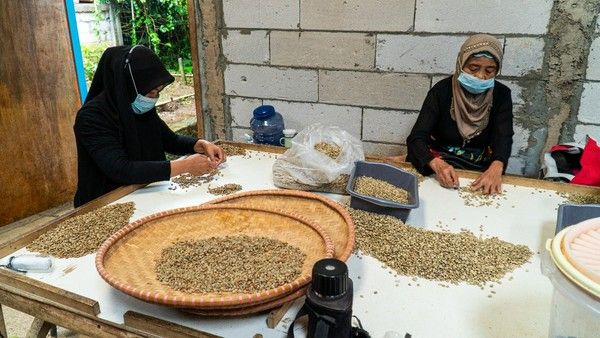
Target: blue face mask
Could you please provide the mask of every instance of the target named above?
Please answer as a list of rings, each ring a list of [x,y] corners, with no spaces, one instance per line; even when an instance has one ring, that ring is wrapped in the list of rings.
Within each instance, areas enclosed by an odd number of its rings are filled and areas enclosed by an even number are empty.
[[[154,108],[159,98],[150,98],[142,95],[137,91],[137,87],[134,80],[131,69],[131,65],[129,64],[129,70],[135,90],[137,94],[136,98],[131,104],[132,109],[135,114],[143,114]]]
[[[142,95],[138,93],[135,99],[131,104],[132,110],[133,108],[134,113],[139,114],[143,114],[154,108],[158,100],[158,98],[149,98]]]
[[[494,87],[494,78],[486,80],[482,80],[478,78],[463,71],[462,70],[458,77],[458,81],[464,89],[473,94],[479,94],[484,92],[489,89]]]

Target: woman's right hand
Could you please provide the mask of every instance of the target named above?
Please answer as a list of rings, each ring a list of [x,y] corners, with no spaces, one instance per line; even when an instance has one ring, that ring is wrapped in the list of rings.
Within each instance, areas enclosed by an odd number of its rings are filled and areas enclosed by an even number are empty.
[[[218,165],[218,161],[213,161],[208,157],[204,155],[198,154],[193,154],[183,159],[171,161],[171,177],[179,175],[183,173],[188,173],[197,176],[201,176],[209,173],[213,171]]]
[[[440,158],[437,157],[429,162],[429,165],[436,175],[436,179],[437,179],[441,186],[448,188],[459,188],[459,183],[458,176],[453,166],[449,164]]]

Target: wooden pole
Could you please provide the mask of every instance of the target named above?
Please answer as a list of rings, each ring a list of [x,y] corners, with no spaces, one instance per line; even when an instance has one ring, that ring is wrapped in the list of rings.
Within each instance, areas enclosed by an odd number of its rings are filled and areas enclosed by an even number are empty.
[[[8,285],[0,284],[0,299],[3,304],[14,309],[28,314],[43,321],[51,323],[59,323],[60,326],[88,336],[97,337],[147,337],[150,335],[145,332],[141,332],[133,328],[128,328],[122,325],[110,322],[99,318],[95,316],[90,316],[74,310],[70,310],[55,302],[49,302],[43,298],[27,292],[22,292],[15,288]]]
[[[268,329],[269,328],[274,329],[278,324],[284,316],[287,313],[294,301],[290,301],[286,303],[285,303],[280,307],[271,311],[267,317],[266,321]]]
[[[42,338],[46,337],[54,325],[41,319],[37,318],[35,318],[26,336],[28,338]]]
[[[135,20],[134,7],[133,0],[130,0],[131,13],[132,35],[133,35],[132,44],[137,44],[136,29],[135,24]]]
[[[220,338],[220,336],[215,335],[205,332],[189,328],[157,318],[132,311],[128,311],[123,315],[124,323],[127,327],[139,329],[141,331],[150,332],[160,337],[185,338]]]
[[[181,76],[181,81],[182,83],[187,85],[187,80],[185,74],[183,63],[183,61],[181,57],[179,57],[178,60],[179,67],[179,71]]]
[[[5,323],[2,309],[2,305],[0,303],[0,338],[6,338],[8,337]]]
[[[198,22],[196,18],[200,19],[201,15],[196,12],[195,0],[188,0],[188,18],[190,34],[190,40],[192,60],[194,94],[195,102],[195,107],[197,119],[197,130],[198,138],[205,139],[204,126],[204,115],[202,97],[202,85],[200,75],[200,71],[199,50],[201,42],[198,36],[197,31]]]

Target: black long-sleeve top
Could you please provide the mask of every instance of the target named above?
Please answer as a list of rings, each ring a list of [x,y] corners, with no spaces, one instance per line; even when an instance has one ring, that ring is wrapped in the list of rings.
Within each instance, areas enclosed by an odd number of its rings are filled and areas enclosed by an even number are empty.
[[[74,127],[78,156],[78,186],[74,201],[75,208],[120,186],[131,184],[143,184],[170,179],[170,162],[166,160],[165,151],[172,154],[181,155],[193,153],[196,139],[175,134],[158,116],[154,110],[141,115],[135,115],[134,124],[140,146],[139,159],[133,160],[127,151],[126,140],[123,134],[129,131],[123,131],[117,121],[97,109],[97,105],[90,104],[88,109],[81,109],[77,115]],[[101,93],[95,100],[102,102],[103,98]]]
[[[483,149],[489,146],[492,150],[491,161],[498,160],[502,162],[505,168],[511,153],[513,130],[513,118],[511,92],[509,88],[496,80],[493,91],[493,101],[488,126],[477,136],[473,138],[465,145],[456,123],[450,115],[450,109],[452,97],[452,76],[440,81],[431,88],[426,97],[417,120],[407,140],[407,159],[422,175],[430,175],[432,171],[428,164],[434,157],[430,150],[430,146],[442,145],[447,146],[464,146]]]

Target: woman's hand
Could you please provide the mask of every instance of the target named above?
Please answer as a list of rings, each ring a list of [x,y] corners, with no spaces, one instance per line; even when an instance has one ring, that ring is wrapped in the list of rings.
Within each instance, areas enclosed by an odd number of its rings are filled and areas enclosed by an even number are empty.
[[[177,160],[171,161],[171,177],[173,177],[184,173],[188,173],[197,176],[201,176],[207,174],[211,172],[217,167],[219,163],[210,159],[210,158],[204,155],[198,154],[194,154],[185,158]]]
[[[459,188],[459,183],[458,176],[453,166],[452,166],[440,158],[437,157],[429,162],[429,165],[436,175],[436,179],[437,179],[441,186],[448,188]]]
[[[198,140],[194,146],[194,151],[204,154],[210,158],[213,161],[217,163],[217,165],[226,161],[226,157],[223,149],[217,146],[212,143],[205,140]]]
[[[480,190],[485,194],[493,194],[502,192],[502,179],[503,165],[502,161],[494,160],[485,172],[471,184],[471,189],[475,191]]]
[[[396,156],[389,156],[385,157],[385,159],[393,162],[406,162],[406,155],[398,155]]]

